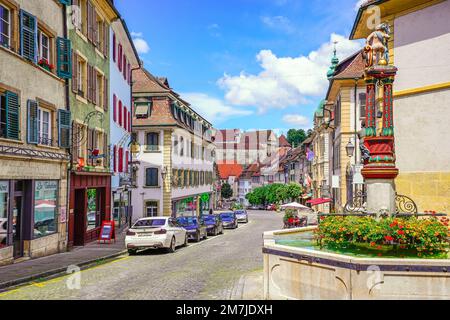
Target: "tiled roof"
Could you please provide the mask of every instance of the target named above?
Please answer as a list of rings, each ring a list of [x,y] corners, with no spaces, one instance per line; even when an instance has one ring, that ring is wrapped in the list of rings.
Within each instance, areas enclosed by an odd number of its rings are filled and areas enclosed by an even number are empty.
[[[221,179],[227,179],[231,176],[238,177],[240,177],[243,171],[243,166],[235,163],[231,164],[225,163],[218,163],[218,167],[219,175]]]
[[[133,93],[169,93],[171,90],[166,87],[157,79],[149,72],[143,68],[139,68],[141,69],[133,70],[133,82],[134,80],[133,89]]]
[[[286,137],[283,135],[281,135],[279,139],[279,146],[282,147],[291,147],[291,145],[288,141]]]
[[[334,74],[333,79],[340,79],[361,78],[364,76],[365,67],[365,63],[362,55],[362,51],[359,51],[354,54],[343,61],[337,66]]]

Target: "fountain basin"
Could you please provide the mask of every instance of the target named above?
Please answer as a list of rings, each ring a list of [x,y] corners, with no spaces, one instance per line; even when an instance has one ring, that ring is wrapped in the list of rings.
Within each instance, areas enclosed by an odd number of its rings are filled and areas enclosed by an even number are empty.
[[[280,239],[299,238],[314,231],[316,227],[273,231],[264,233],[264,244],[263,248],[264,262],[264,299],[281,300],[323,300],[327,299],[342,300],[393,299],[397,300],[408,299],[450,299],[450,259],[422,259],[386,257],[380,258],[358,257],[321,250],[312,246],[296,247],[280,243]]]

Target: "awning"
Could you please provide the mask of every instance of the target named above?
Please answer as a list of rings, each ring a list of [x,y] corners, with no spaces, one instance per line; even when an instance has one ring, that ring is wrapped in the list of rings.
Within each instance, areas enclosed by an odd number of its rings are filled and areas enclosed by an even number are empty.
[[[144,105],[138,105],[137,104],[135,113],[136,117],[141,117],[148,116],[149,106],[150,105],[146,104]]]
[[[310,200],[305,203],[310,204],[313,206],[314,206],[327,203],[331,203],[332,201],[332,199],[326,198],[320,198],[316,199]]]

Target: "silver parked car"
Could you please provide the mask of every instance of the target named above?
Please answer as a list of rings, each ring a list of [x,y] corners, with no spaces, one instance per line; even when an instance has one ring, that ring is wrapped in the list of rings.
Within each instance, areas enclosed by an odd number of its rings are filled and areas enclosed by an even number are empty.
[[[235,212],[238,223],[248,223],[249,221],[248,214],[246,210],[236,210]]]

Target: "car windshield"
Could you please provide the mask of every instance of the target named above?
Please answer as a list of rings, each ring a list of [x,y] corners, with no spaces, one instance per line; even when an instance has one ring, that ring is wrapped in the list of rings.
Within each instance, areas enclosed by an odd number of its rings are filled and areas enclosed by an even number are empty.
[[[143,220],[138,220],[133,227],[134,228],[145,228],[152,227],[154,228],[163,226],[166,224],[166,220],[164,219],[141,219]]]
[[[221,217],[224,218],[233,219],[234,217],[234,213],[228,212],[230,213],[221,213]]]
[[[181,217],[177,219],[177,220],[180,225],[185,226],[193,225],[197,224],[197,219],[193,217]]]
[[[213,215],[204,215],[203,218],[205,221],[215,221],[215,216]]]
[[[245,214],[246,212],[242,210],[239,210],[234,212],[237,214]]]

